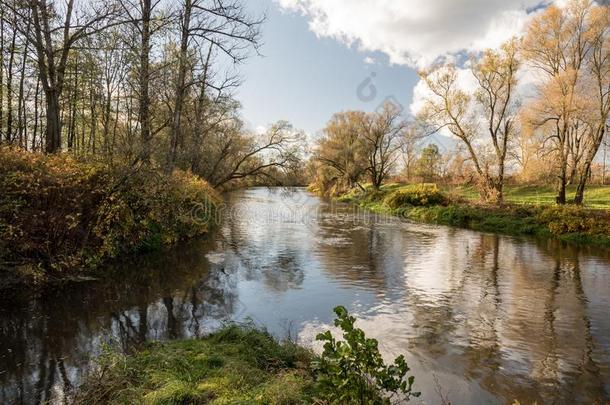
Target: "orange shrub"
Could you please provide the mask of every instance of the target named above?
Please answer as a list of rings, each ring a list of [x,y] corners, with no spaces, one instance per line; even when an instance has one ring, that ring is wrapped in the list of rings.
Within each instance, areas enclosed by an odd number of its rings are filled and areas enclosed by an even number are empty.
[[[122,254],[144,249],[152,249],[207,232],[219,199],[208,184],[192,174],[179,172],[166,176],[145,167],[120,167],[80,161],[67,154],[47,156],[0,147],[0,265],[8,268],[28,264],[57,275],[68,269],[94,267],[104,260]]]

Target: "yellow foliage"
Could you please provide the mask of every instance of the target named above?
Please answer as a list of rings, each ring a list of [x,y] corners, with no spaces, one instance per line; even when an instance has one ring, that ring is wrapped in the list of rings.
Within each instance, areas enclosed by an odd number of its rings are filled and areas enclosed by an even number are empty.
[[[207,232],[213,220],[220,199],[206,182],[187,172],[176,171],[170,177],[145,167],[111,166],[80,161],[67,154],[46,156],[3,147],[0,154],[0,265],[30,264],[57,273],[68,269],[94,267],[106,259],[134,251],[153,249]]]

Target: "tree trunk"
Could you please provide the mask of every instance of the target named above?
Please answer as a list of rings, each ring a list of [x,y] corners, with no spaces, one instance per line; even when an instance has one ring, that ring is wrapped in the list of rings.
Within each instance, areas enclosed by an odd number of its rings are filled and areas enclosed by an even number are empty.
[[[187,71],[188,53],[188,44],[190,32],[190,23],[192,7],[191,0],[185,0],[184,7],[184,15],[182,23],[181,43],[179,59],[179,68],[176,86],[176,94],[172,124],[170,147],[166,165],[166,173],[171,173],[175,165],[179,140],[181,136],[181,119],[183,107],[187,89],[185,84]]]
[[[142,14],[141,43],[139,81],[140,92],[139,97],[139,110],[140,132],[142,147],[141,158],[146,163],[150,162],[152,136],[150,118],[150,97],[149,92],[150,58],[150,27],[152,0],[141,0]]]
[[[27,56],[29,45],[29,38],[30,37],[26,36],[22,56],[20,77],[18,91],[18,122],[17,129],[19,140],[19,146],[27,149],[27,139],[24,143],[25,126],[26,120],[26,112],[24,94],[24,86],[26,73],[25,70],[26,66]],[[30,26],[29,20],[26,31],[29,32]]]
[[[13,134],[12,130],[13,122],[13,94],[12,90],[13,68],[15,52],[15,46],[17,29],[14,29],[9,50],[9,59],[7,69],[7,82],[6,86],[7,88],[7,126],[5,136],[7,143],[12,143],[13,139]]]
[[[4,93],[3,89],[4,83],[4,8],[0,7],[0,144],[4,136],[3,125],[3,117],[4,109],[3,111]]]
[[[34,122],[32,140],[31,147],[32,151],[36,151],[36,144],[38,131],[39,117],[39,100],[40,82],[40,78],[37,78],[34,99]]]
[[[61,150],[61,130],[60,107],[59,96],[56,91],[51,91],[46,94],[46,121],[47,119],[45,134],[45,153],[55,153]]]
[[[579,178],[578,185],[577,184],[576,194],[574,198],[574,203],[581,206],[584,201],[584,193],[587,181],[589,170],[590,172],[590,167],[586,168],[586,172],[582,174]]]
[[[78,70],[79,62],[77,53],[75,61],[75,65],[73,74],[74,76],[74,85],[69,106],[68,116],[70,121],[69,123],[68,136],[68,150],[72,150],[74,149],[77,154],[78,152],[76,134],[76,120],[77,102],[78,80],[79,74]]]
[[[562,205],[566,204],[566,197],[567,171],[565,165],[562,164],[561,172],[560,175],[559,179],[558,192],[556,198],[556,203]]]

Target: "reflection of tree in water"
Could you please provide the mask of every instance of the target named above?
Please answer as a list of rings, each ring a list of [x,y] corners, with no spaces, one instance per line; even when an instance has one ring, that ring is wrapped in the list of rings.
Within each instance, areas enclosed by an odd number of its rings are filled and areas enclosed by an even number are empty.
[[[445,356],[461,322],[457,319],[460,302],[455,295],[463,289],[464,279],[466,275],[463,261],[457,259],[468,252],[450,230],[445,238],[432,239],[429,243],[418,245],[409,257],[413,259],[428,256],[435,253],[438,246],[442,244],[444,254],[455,259],[446,262],[443,271],[443,280],[445,284],[445,288],[442,293],[436,293],[431,300],[425,288],[417,289],[408,274],[405,294],[407,309],[413,313],[413,320],[409,332],[409,350],[416,351],[422,347],[428,357],[439,358]],[[407,257],[406,267],[408,273],[412,264]],[[425,268],[421,271],[437,271],[431,264],[429,269]],[[424,267],[428,263],[422,263]]]
[[[322,218],[316,233],[320,240],[347,240],[347,243],[321,243],[318,252],[326,273],[348,285],[362,287],[404,302],[404,318],[412,322],[405,330],[409,340],[408,351],[425,357],[436,365],[432,368],[465,375],[467,379],[478,381],[486,390],[504,398],[528,398],[541,401],[569,397],[581,400],[604,398],[603,378],[595,360],[603,357],[593,355],[595,350],[587,308],[587,301],[582,285],[578,263],[579,249],[541,240],[538,245],[530,240],[521,241],[501,236],[446,229],[439,233],[409,235],[407,230],[381,224],[351,224],[344,219],[331,216]],[[442,271],[442,293],[430,295],[432,284],[413,289],[414,261],[422,265],[421,273]],[[450,259],[438,262],[428,260],[440,254]],[[555,326],[560,312],[563,317],[560,327]]]
[[[228,272],[236,272],[247,280],[262,281],[266,286],[275,291],[286,291],[299,286],[303,283],[305,275],[304,271],[308,259],[302,245],[307,240],[297,233],[306,231],[301,224],[293,224],[292,232],[286,229],[287,224],[281,220],[288,220],[282,216],[280,212],[273,212],[274,218],[270,218],[270,213],[258,212],[262,216],[268,216],[260,223],[252,224],[248,218],[227,218],[222,229],[222,242],[225,254],[223,267]],[[248,202],[248,197],[240,194],[255,214],[257,201]],[[267,190],[257,190],[255,197],[262,198],[260,194],[264,195]],[[281,204],[276,204],[276,210],[288,210]],[[259,205],[264,205],[268,203],[264,201]]]
[[[324,270],[329,276],[342,282],[349,286],[365,286],[379,295],[388,298],[400,299],[400,293],[395,297],[387,297],[396,291],[391,286],[404,283],[404,247],[409,236],[402,232],[396,232],[395,226],[399,224],[397,220],[378,218],[354,206],[335,204],[328,204],[319,215],[320,220],[315,228],[316,248],[316,255],[321,260]],[[383,221],[394,222],[394,226],[386,224]]]
[[[36,297],[11,297],[0,305],[0,345],[3,349],[1,361],[0,386],[0,403],[31,403],[52,400],[61,401],[64,394],[77,384],[89,365],[91,356],[98,354],[102,342],[114,342],[125,350],[145,340],[192,337],[209,332],[217,320],[229,318],[236,307],[235,282],[205,259],[206,243],[194,243],[180,250],[149,256],[115,269],[118,277],[114,280],[71,287]]]
[[[588,315],[587,300],[582,284],[578,250],[557,245],[550,249],[540,249],[529,243],[512,240],[504,244],[505,238],[492,235],[480,235],[473,248],[465,249],[468,253],[460,260],[453,260],[461,277],[454,278],[433,306],[412,291],[408,291],[408,310],[413,312],[413,329],[410,344],[411,350],[434,360],[436,369],[459,373],[461,364],[467,377],[478,381],[485,389],[501,398],[517,398],[542,402],[569,399],[577,402],[600,401],[609,394],[604,392],[604,378],[595,359],[604,358],[603,354],[594,356],[595,344],[591,331],[591,321]],[[449,254],[454,243],[442,241]]]

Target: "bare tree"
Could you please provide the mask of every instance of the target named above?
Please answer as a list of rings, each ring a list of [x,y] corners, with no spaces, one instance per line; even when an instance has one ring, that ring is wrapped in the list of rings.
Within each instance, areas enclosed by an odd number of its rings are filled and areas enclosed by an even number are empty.
[[[519,62],[517,58],[517,43],[513,40],[503,45],[500,52],[489,50],[485,51],[483,57],[472,62],[472,72],[479,85],[476,97],[484,113],[489,134],[496,157],[496,168],[495,176],[488,176],[488,182],[490,187],[488,199],[502,203],[506,160],[510,141],[515,136],[515,124],[517,113],[517,104],[515,98],[516,76],[519,66]]]
[[[596,6],[590,10],[588,18],[588,39],[592,42],[587,65],[588,78],[587,93],[593,96],[586,99],[592,102],[588,111],[592,112],[588,120],[589,135],[583,163],[578,180],[576,194],[574,200],[576,204],[583,204],[585,187],[590,176],[592,163],[595,158],[604,139],[608,126],[610,111],[610,6]]]
[[[408,126],[406,121],[402,118],[401,111],[394,103],[388,102],[382,106],[381,111],[365,115],[362,121],[362,138],[366,155],[367,163],[366,171],[369,173],[372,185],[375,189],[379,189],[393,169],[398,158],[398,153],[401,148],[401,143]]]
[[[301,133],[293,129],[291,125],[284,121],[280,121],[274,125],[265,133],[257,137],[249,136],[239,128],[230,128],[220,137],[221,143],[218,144],[215,160],[212,164],[207,177],[210,182],[215,188],[219,188],[231,181],[250,178],[268,176],[267,170],[274,168],[285,168],[299,161],[299,147],[303,137]]]
[[[516,57],[516,43],[512,41],[502,46],[500,51],[486,50],[480,58],[473,59],[471,72],[478,84],[477,92],[471,94],[460,88],[458,71],[453,64],[438,66],[420,73],[432,95],[426,99],[425,107],[419,114],[420,120],[429,124],[431,133],[446,128],[463,143],[478,175],[479,190],[481,197],[484,201],[501,204],[503,200],[503,190],[506,160],[511,138],[515,133],[516,104],[514,91],[519,63]],[[493,158],[488,157],[484,144],[491,144]],[[482,136],[481,126],[486,126],[488,136]]]
[[[263,19],[255,19],[246,14],[244,6],[240,1],[207,0],[184,0],[178,14],[178,23],[180,30],[178,58],[178,71],[176,79],[170,140],[170,146],[166,162],[166,171],[170,172],[175,165],[182,129],[181,123],[185,101],[190,90],[198,79],[194,74],[193,58],[196,48],[205,47],[210,43],[210,51],[207,58],[208,63],[211,52],[211,46],[214,46],[235,62],[240,62],[245,59],[247,46],[258,47],[260,34],[259,29]],[[203,67],[207,72],[208,66]]]
[[[565,10],[553,5],[549,7],[540,15],[535,18],[530,25],[523,44],[523,54],[531,65],[547,77],[547,81],[541,86],[538,99],[528,105],[530,125],[547,132],[544,147],[551,147],[557,157],[558,171],[558,181],[556,203],[566,204],[566,186],[569,180],[569,160],[578,139],[583,134],[579,116],[584,105],[579,93],[579,85],[582,79],[582,68],[591,48],[591,42],[587,39],[586,26],[587,9],[590,5],[589,0],[573,0]]]

